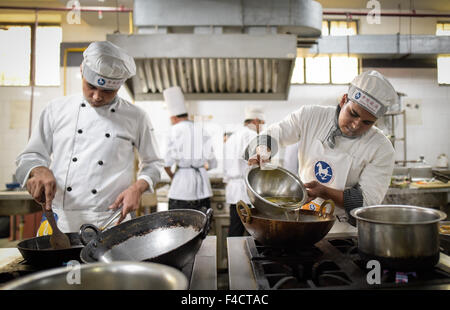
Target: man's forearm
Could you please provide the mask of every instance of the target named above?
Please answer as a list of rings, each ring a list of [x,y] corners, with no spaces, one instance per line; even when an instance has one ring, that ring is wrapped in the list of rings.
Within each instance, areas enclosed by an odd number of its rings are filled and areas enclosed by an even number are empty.
[[[171,170],[171,167],[164,167],[164,168],[166,172],[170,178],[171,179],[172,179],[174,175]]]
[[[332,199],[336,206],[343,208],[344,206],[344,192],[339,190],[334,189],[329,187],[325,187],[323,194],[322,193],[321,198],[326,199]]]

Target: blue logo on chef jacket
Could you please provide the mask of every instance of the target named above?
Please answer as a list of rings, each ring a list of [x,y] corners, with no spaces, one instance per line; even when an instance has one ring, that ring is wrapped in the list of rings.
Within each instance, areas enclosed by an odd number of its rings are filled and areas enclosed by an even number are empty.
[[[361,97],[361,93],[359,92],[357,92],[354,97],[355,99],[359,99]]]
[[[97,82],[99,86],[100,85],[104,85],[106,82],[103,78],[99,78]]]
[[[319,161],[315,163],[314,169],[315,175],[317,180],[321,183],[329,183],[333,176],[333,171],[330,165],[327,163],[323,161]]]

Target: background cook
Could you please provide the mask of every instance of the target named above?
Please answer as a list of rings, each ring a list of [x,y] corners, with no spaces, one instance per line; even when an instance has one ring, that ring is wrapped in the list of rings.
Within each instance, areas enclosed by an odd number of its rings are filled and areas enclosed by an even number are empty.
[[[237,202],[241,200],[250,205],[250,200],[248,196],[244,178],[245,172],[247,168],[247,164],[244,158],[244,153],[247,146],[252,139],[256,137],[265,121],[265,116],[261,106],[251,106],[245,108],[244,122],[243,126],[234,132],[227,140],[225,144],[224,171],[224,178],[227,184],[225,189],[226,203],[230,205],[230,224],[228,233],[228,237],[241,236],[245,233],[245,229],[237,213],[236,208]]]
[[[209,209],[211,205],[210,199],[213,195],[209,177],[205,168],[212,169],[217,167],[217,162],[212,145],[212,141],[210,136],[206,131],[201,120],[198,122],[189,121],[189,116],[185,104],[184,96],[180,87],[175,86],[164,90],[163,95],[168,107],[172,127],[169,135],[167,149],[165,157],[164,169],[171,179],[171,183],[168,195],[169,201],[169,209],[178,209],[183,208],[201,210],[204,208]],[[174,171],[171,170],[174,165]]]

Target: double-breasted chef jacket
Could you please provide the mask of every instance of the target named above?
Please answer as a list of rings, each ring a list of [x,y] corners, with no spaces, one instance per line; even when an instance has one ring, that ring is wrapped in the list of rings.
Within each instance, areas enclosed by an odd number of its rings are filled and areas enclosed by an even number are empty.
[[[92,107],[81,94],[55,99],[45,107],[25,149],[17,158],[17,176],[24,187],[32,169],[39,166],[49,167],[55,175],[57,190],[51,207],[58,216],[58,226],[64,232],[76,232],[82,224],[91,223],[100,226],[113,212],[107,208],[114,202],[118,195],[133,183],[134,171],[134,148],[138,151],[140,159],[140,169],[137,179],[144,179],[149,185],[149,191],[153,192],[153,187],[159,180],[163,162],[160,156],[150,120],[145,111],[121,98],[116,96],[110,104],[99,107]]]

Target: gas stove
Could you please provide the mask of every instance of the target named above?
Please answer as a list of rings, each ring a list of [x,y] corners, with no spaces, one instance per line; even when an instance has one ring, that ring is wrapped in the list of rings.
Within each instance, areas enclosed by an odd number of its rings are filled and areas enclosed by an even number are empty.
[[[230,289],[265,290],[289,290],[354,289],[450,289],[450,259],[446,248],[442,248],[439,264],[429,270],[401,272],[393,270],[384,270],[371,265],[367,266],[366,262],[361,259],[358,253],[357,236],[351,233],[342,234],[331,234],[310,248],[289,250],[262,246],[251,237],[236,237],[228,238],[229,283]]]
[[[189,290],[217,290],[216,251],[216,236],[207,236],[203,241],[201,246],[195,257],[180,270],[186,277],[189,283]],[[16,259],[7,265],[0,268],[0,290],[2,285],[19,278],[49,269],[48,267],[43,267],[29,264],[20,254]],[[54,268],[62,267],[65,265],[54,267]]]

